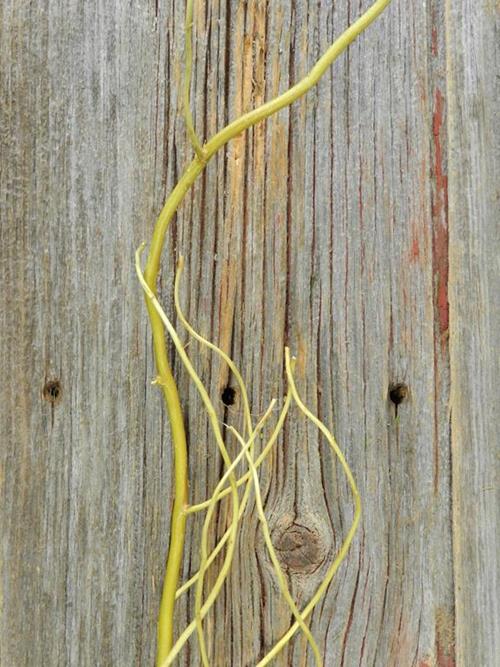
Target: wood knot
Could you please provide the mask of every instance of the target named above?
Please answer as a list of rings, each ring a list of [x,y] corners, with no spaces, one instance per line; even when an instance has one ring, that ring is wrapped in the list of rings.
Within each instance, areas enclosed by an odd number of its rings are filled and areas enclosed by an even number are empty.
[[[317,570],[323,561],[326,555],[326,549],[318,532],[315,528],[310,528],[295,522],[293,522],[281,532],[275,540],[275,547],[278,556],[284,569],[291,573],[302,574],[310,574]]]
[[[61,400],[62,392],[61,382],[57,379],[53,379],[46,382],[43,388],[42,393],[43,398],[47,401],[52,404],[56,404]]]

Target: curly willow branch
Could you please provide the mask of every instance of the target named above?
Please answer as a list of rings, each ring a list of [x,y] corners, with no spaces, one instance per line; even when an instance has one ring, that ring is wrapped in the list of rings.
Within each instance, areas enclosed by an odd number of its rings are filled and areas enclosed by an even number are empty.
[[[291,391],[289,391],[275,427],[270,438],[254,464],[257,469],[268,455],[277,439],[282,428],[291,403]],[[229,529],[223,536],[210,555],[207,562],[207,566],[210,565],[223,547],[229,536]],[[198,580],[198,573],[192,577],[176,591],[176,599],[184,593]],[[188,514],[200,511],[210,506],[211,499],[196,505],[189,506],[186,510]],[[248,493],[251,487],[247,485],[245,492],[240,505],[239,520],[243,514],[248,500]],[[251,473],[247,472],[237,480],[237,486],[240,486],[249,480]],[[230,492],[230,488],[227,487],[218,493],[217,498],[218,502]]]
[[[316,666],[321,667],[322,663],[318,647],[293,600],[288,589],[287,583],[272,543],[270,531],[264,511],[258,475],[253,456],[252,447],[247,451],[244,440],[234,427],[229,425],[229,429],[245,449],[245,453],[255,492],[257,510],[265,541],[277,578],[280,590],[298,624],[309,642],[315,658]],[[213,343],[209,341],[195,331],[185,317],[180,306],[178,295],[179,283],[184,263],[182,255],[179,260],[175,283],[175,305],[178,316],[188,333],[202,344],[212,350],[226,362],[236,379],[243,397],[246,415],[251,427],[250,412],[246,388],[240,373],[232,359],[226,353]],[[210,510],[217,499],[213,496],[210,505]],[[205,659],[202,652],[202,658],[205,666]]]
[[[318,646],[290,594],[285,576],[282,570],[272,542],[269,526],[264,511],[258,476],[254,463],[248,451],[246,451],[246,456],[249,468],[253,478],[257,511],[261,525],[267,549],[277,578],[280,591],[285,599],[298,625],[304,634],[312,649],[317,667],[321,667],[322,662]],[[243,445],[244,442],[236,430],[230,426],[229,428],[240,441]]]
[[[354,500],[355,508],[354,518],[347,535],[338,553],[313,597],[301,613],[301,619],[308,617],[327,589],[332,579],[346,555],[358,526],[361,514],[361,500],[353,476],[344,456],[333,435],[328,429],[305,405],[302,401],[295,386],[289,349],[285,347],[285,360],[287,377],[294,401],[307,418],[312,421],[325,437],[330,447],[339,460],[350,485]],[[269,653],[258,663],[257,667],[265,667],[283,648],[293,636],[299,627],[299,622],[295,622]]]
[[[196,625],[199,638],[203,642],[202,619],[215,599],[227,575],[233,555],[237,528],[242,514],[242,504],[246,504],[254,475],[248,458],[249,471],[236,481],[234,473],[235,462],[230,459],[224,445],[212,403],[194,370],[173,328],[156,298],[156,288],[165,236],[171,221],[184,198],[213,156],[233,138],[298,100],[312,88],[349,44],[375,20],[391,0],[378,0],[332,44],[304,78],[282,94],[234,120],[202,145],[195,132],[190,106],[190,93],[192,62],[192,42],[193,0],[186,0],[186,15],[185,72],[183,96],[183,115],[195,156],[168,197],[156,223],[143,276],[139,264],[139,252],[136,259],[138,275],[146,296],[146,305],[151,323],[158,384],[162,390],[170,422],[174,461],[174,505],[172,511],[170,541],[158,623],[157,667],[171,665],[173,649],[179,645],[184,632],[173,647],[173,626],[175,599],[193,583],[197,584]],[[209,500],[188,509],[188,486],[187,445],[182,411],[177,388],[168,360],[164,326],[168,332],[205,405],[216,441],[226,467],[225,478],[230,486],[217,485],[217,489]],[[184,587],[178,588],[179,578],[183,555],[187,514],[211,508],[229,493],[232,500],[232,517],[229,529],[216,547],[219,551],[227,544],[226,555],[218,577],[204,604],[201,604],[204,572],[215,556],[206,554],[203,567]],[[264,666],[278,653],[301,625],[299,619],[305,620],[321,596],[346,553],[359,520],[359,495],[355,491],[356,514],[354,522],[339,553],[314,597],[285,635],[258,665]],[[331,434],[301,403],[295,388],[291,371],[292,362],[288,358],[287,373],[294,400],[300,408],[321,430],[340,460],[354,493],[355,485],[346,463]],[[256,468],[261,464],[280,432],[275,430],[260,456],[254,462],[251,448],[256,431],[247,424],[248,439],[239,455],[240,460],[248,454]],[[237,487],[246,484],[244,495],[240,505]],[[285,418],[290,402],[289,394],[280,418]]]
[[[229,477],[233,506],[233,513],[228,541],[228,546],[225,560],[212,591],[213,596],[209,596],[210,603],[205,612],[206,613],[215,599],[225,580],[229,571],[234,551],[238,521],[239,505],[239,499],[233,470],[235,466],[229,456],[222,437],[215,409],[201,380],[194,369],[174,328],[151,289],[147,285],[140,267],[140,255],[144,248],[144,244],[136,251],[136,270],[139,280],[148,299],[152,304],[169,334],[184,365],[195,385],[205,406],[218,447],[227,469],[226,473],[223,478],[225,482]],[[207,555],[206,550],[205,527],[204,525],[204,537],[202,541],[202,563],[197,584],[196,622],[200,643],[203,649],[204,645],[202,628],[201,599]]]
[[[216,504],[218,493],[227,480],[228,474],[233,472],[234,468],[237,466],[251,446],[256,436],[269,416],[274,406],[275,401],[273,400],[258,424],[250,439],[246,443],[229,468],[219,482],[211,499],[204,526],[204,531],[203,538],[206,542],[208,526]],[[172,649],[162,663],[162,667],[169,667],[194,631],[198,626],[196,618],[185,629],[181,634]],[[199,617],[202,621],[210,609],[218,595],[223,582],[219,585],[223,571],[227,575],[229,568],[225,569],[225,562],[218,578],[206,600],[199,610]],[[200,565],[199,581],[201,577],[202,565]]]

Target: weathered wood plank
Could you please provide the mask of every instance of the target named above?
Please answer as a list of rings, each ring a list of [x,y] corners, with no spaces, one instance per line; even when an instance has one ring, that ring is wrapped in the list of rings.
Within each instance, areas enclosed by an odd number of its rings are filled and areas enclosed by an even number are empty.
[[[454,555],[457,627],[456,646],[458,664],[496,665],[500,654],[500,483],[498,385],[500,370],[500,297],[499,292],[500,218],[500,117],[498,106],[500,95],[500,7],[498,3],[486,1],[478,4],[466,3],[459,7],[449,3],[446,16],[449,39],[450,74],[448,82],[450,143],[449,173],[450,181],[450,280],[452,375],[451,403]]]
[[[160,578],[167,535],[159,529],[160,497],[165,503],[170,474],[160,446],[162,424],[148,386],[145,359],[149,338],[131,265],[133,246],[141,240],[153,216],[154,184],[155,50],[160,41],[152,7],[51,2],[30,3],[2,2],[2,223],[2,377],[2,452],[6,455],[2,493],[3,595],[1,665],[114,665],[151,664],[157,599],[151,578]],[[41,398],[45,381],[58,379],[62,385],[59,400],[54,406]]]
[[[236,140],[215,158],[179,211],[165,250],[160,294],[171,312],[173,269],[179,252],[187,258],[181,297],[193,324],[232,354],[248,381],[255,416],[284,390],[283,346],[301,354],[296,377],[305,401],[333,428],[358,480],[364,503],[363,524],[348,558],[310,622],[328,665],[493,665],[499,650],[495,515],[495,431],[494,397],[498,358],[492,357],[499,312],[495,291],[498,187],[498,146],[493,88],[487,89],[488,53],[498,58],[498,10],[492,2],[456,9],[433,0],[425,5],[396,2],[338,62],[312,95]],[[5,0],[0,18],[2,83],[0,201],[1,348],[2,536],[2,665],[153,665],[156,617],[168,536],[171,495],[171,458],[168,425],[153,379],[150,333],[132,265],[132,250],[149,235],[164,199],[190,157],[180,112],[184,3],[163,2],[103,3],[47,0],[32,5]],[[197,2],[193,93],[195,124],[205,139],[235,116],[295,82],[361,9],[358,2]],[[282,439],[261,472],[267,515],[296,599],[302,606],[318,585],[353,516],[348,486],[317,433],[293,410]],[[239,540],[237,561],[225,591],[206,621],[212,665],[252,666],[290,624],[250,504]],[[174,363],[188,423],[192,500],[206,498],[222,469],[199,400],[184,371]],[[192,343],[188,348],[226,423],[241,424],[241,405],[226,408],[219,397],[230,378],[218,361]],[[189,523],[185,576],[197,569],[201,516]],[[276,665],[308,665],[305,641],[298,636],[276,661]],[[387,396],[392,383],[405,383],[409,396],[396,408]],[[193,598],[188,594],[179,605],[179,631],[193,615]],[[194,640],[177,663],[200,664]],[[221,505],[213,538],[227,526],[228,505]],[[49,380],[61,381],[55,403],[42,390]]]

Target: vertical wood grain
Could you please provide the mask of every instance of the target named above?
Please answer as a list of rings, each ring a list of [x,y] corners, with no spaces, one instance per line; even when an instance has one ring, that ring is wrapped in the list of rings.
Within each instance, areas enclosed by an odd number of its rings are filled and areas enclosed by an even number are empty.
[[[254,417],[285,390],[283,347],[287,343],[298,356],[297,383],[306,403],[332,428],[353,469],[363,500],[363,521],[347,559],[310,620],[327,666],[493,666],[499,652],[498,557],[497,357],[493,352],[499,331],[498,276],[498,80],[490,75],[498,61],[498,8],[496,3],[406,3],[394,1],[381,18],[342,56],[312,94],[237,139],[214,158],[177,213],[164,253],[159,293],[171,313],[174,267],[179,253],[187,257],[181,299],[192,324],[233,356],[247,380]],[[104,3],[49,0],[33,3],[6,0],[1,8],[0,213],[1,431],[1,665],[152,665],[160,589],[168,539],[172,478],[169,428],[154,379],[149,326],[133,268],[133,249],[150,237],[157,213],[191,155],[180,114],[184,5],[170,0]],[[369,2],[218,0],[196,3],[193,104],[196,129],[205,140],[238,114],[281,92],[298,79]],[[303,607],[321,580],[351,522],[353,511],[346,479],[315,430],[293,409],[280,440],[259,474],[274,542],[298,604]],[[233,572],[205,624],[212,665],[252,667],[289,626],[291,617],[280,598],[251,499],[242,527]],[[188,426],[192,502],[208,497],[222,470],[198,395],[173,357]],[[187,348],[225,423],[242,424],[240,396],[227,408],[220,397],[231,378],[217,359],[191,342]],[[190,519],[183,575],[196,571],[202,516]],[[313,664],[304,640],[298,635],[274,663],[281,666]],[[194,598],[188,593],[178,605],[178,631],[192,618]],[[231,507],[224,501],[214,521],[211,539],[222,536]],[[179,657],[178,665],[199,665],[195,640]],[[388,393],[397,383],[406,385],[407,396],[396,409]],[[233,455],[238,445],[225,436]],[[217,560],[206,581],[216,577]],[[60,387],[55,401],[49,386]]]
[[[492,1],[478,4],[466,3],[460,8],[448,2],[446,15],[449,45],[450,75],[448,79],[450,150],[449,154],[450,196],[450,281],[452,373],[451,412],[453,466],[453,521],[456,609],[457,618],[456,647],[458,664],[495,664],[500,654],[500,570],[499,566],[500,480],[498,394],[500,327],[499,267],[500,245],[500,115],[498,109],[500,90],[500,6]]]

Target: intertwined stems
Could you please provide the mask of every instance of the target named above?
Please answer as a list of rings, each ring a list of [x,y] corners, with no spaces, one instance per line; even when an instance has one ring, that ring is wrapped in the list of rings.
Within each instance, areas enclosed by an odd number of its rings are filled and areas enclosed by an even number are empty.
[[[180,320],[191,335],[218,354],[226,361],[238,381],[248,409],[248,423],[251,437],[247,442],[231,425],[229,429],[242,444],[242,449],[236,458],[231,462],[209,500],[195,507],[208,509],[202,535],[202,558],[199,571],[191,581],[197,581],[197,598],[195,604],[195,619],[187,626],[161,665],[169,667],[195,629],[197,629],[203,665],[208,665],[202,626],[202,621],[216,598],[229,571],[234,551],[234,534],[240,521],[247,498],[248,485],[236,519],[233,513],[231,525],[227,532],[229,545],[227,555],[218,578],[205,602],[202,606],[203,576],[213,556],[207,554],[208,530],[216,504],[225,494],[222,489],[244,455],[247,460],[255,491],[257,509],[265,540],[278,581],[279,587],[296,620],[287,633],[280,639],[269,653],[258,663],[258,667],[264,667],[278,654],[300,627],[311,645],[317,666],[322,664],[318,648],[305,622],[322,596],[347,552],[359,523],[361,511],[361,503],[354,479],[347,463],[331,432],[304,404],[299,395],[293,379],[293,361],[290,357],[289,349],[285,347],[285,361],[289,390],[283,411],[270,439],[259,458],[265,456],[282,428],[284,417],[287,413],[291,395],[305,416],[319,428],[342,465],[353,494],[355,509],[353,523],[338,553],[321,584],[305,609],[301,613],[297,608],[288,590],[287,584],[274,549],[262,502],[256,464],[252,457],[252,445],[257,434],[270,414],[275,401],[273,401],[255,429],[252,428],[246,389],[240,373],[232,360],[225,353],[194,330],[183,315],[178,296],[178,288],[183,262],[181,257],[175,283],[175,305]],[[156,298],[145,282],[140,267],[141,247],[136,254],[137,274],[145,292],[162,319],[189,374],[197,387],[209,413],[213,408],[173,326]],[[236,484],[241,486],[248,474],[241,477]],[[212,430],[215,424],[211,418]]]
[[[154,309],[168,332],[172,340],[184,366],[188,372],[196,387],[204,404],[216,442],[227,469],[223,479],[229,478],[232,500],[232,518],[229,536],[227,542],[227,550],[224,562],[218,577],[202,611],[200,600],[201,593],[197,590],[197,597],[195,625],[198,629],[200,645],[203,654],[204,644],[201,623],[203,618],[220,591],[229,571],[235,546],[239,509],[239,500],[234,473],[235,463],[230,459],[221,433],[216,411],[204,386],[199,377],[196,373],[174,327],[160,305],[153,291],[149,288],[140,268],[140,255],[144,248],[143,243],[136,254],[136,271],[148,301]],[[160,664],[171,664],[171,659],[176,656],[171,656],[172,651],[168,651]],[[198,588],[202,588],[204,570],[200,569]],[[207,557],[202,544],[202,560]]]
[[[312,649],[317,667],[321,667],[322,662],[318,646],[305,622],[290,593],[285,576],[282,570],[276,553],[274,548],[268,523],[265,515],[257,470],[250,454],[246,451],[246,457],[253,481],[257,511],[267,549],[277,578],[280,590],[286,601],[298,625],[304,634]],[[229,428],[244,446],[244,441],[236,430],[231,425]]]
[[[166,231],[181,202],[209,161],[225,144],[242,132],[296,101],[312,88],[335,60],[362,31],[372,23],[389,4],[390,0],[376,0],[370,8],[335,41],[304,78],[280,96],[243,115],[221,130],[201,148],[196,138],[189,108],[189,85],[185,86],[184,110],[188,132],[196,154],[165,203],[155,227],[144,274],[145,281],[152,295],[156,295],[156,286]],[[184,547],[186,514],[185,509],[188,504],[188,479],[186,439],[182,412],[177,387],[173,377],[167,355],[165,336],[162,319],[152,299],[147,296],[146,303],[152,328],[158,383],[162,389],[171,427],[175,470],[174,503],[171,522],[171,536],[158,623],[157,667],[163,666],[173,644],[173,629],[174,607]],[[191,57],[190,44],[186,54],[187,69],[185,81],[190,81]],[[192,0],[188,0],[188,8],[193,6]],[[190,34],[192,21],[188,21]]]
[[[178,286],[184,260],[181,257],[175,283],[175,303],[178,316],[184,326],[192,336],[218,354],[226,362],[237,381],[243,398],[245,415],[250,438],[246,444],[242,437],[233,427],[228,427],[242,444],[242,451],[228,467],[227,471],[217,485],[211,499],[206,503],[207,513],[202,532],[201,559],[200,568],[195,579],[197,585],[195,603],[195,621],[190,624],[182,634],[165,660],[164,665],[170,665],[196,626],[200,647],[200,652],[203,664],[208,666],[208,660],[202,626],[202,621],[219,590],[228,571],[234,548],[234,538],[235,526],[242,516],[244,507],[248,499],[249,483],[245,492],[244,501],[240,506],[236,522],[234,518],[228,531],[228,554],[219,578],[207,600],[206,604],[202,606],[202,599],[204,575],[208,567],[208,529],[217,502],[225,495],[221,492],[228,478],[244,453],[250,467],[255,489],[259,517],[262,523],[266,543],[277,574],[280,587],[296,619],[309,641],[316,657],[317,665],[321,664],[319,650],[292,599],[272,544],[269,530],[263,508],[256,466],[252,456],[252,446],[256,436],[270,413],[275,401],[273,401],[263,417],[253,430],[246,388],[240,373],[232,360],[219,348],[196,332],[187,321],[179,304]],[[152,302],[167,329],[188,372],[200,392],[210,417],[213,409],[199,378],[195,372],[170,321],[155,296],[145,282],[140,269],[140,255],[143,245],[136,254],[137,274],[147,296]],[[266,454],[277,437],[290,402],[288,396],[284,410],[278,421],[278,428],[274,431],[261,456]],[[212,431],[218,439],[218,424],[211,418]]]
[[[293,615],[307,639],[313,651],[315,658],[316,666],[321,667],[321,659],[318,647],[293,600],[289,591],[287,583],[272,543],[270,531],[264,511],[257,470],[253,457],[253,452],[251,448],[247,451],[244,439],[234,427],[229,426],[229,431],[233,433],[244,449],[255,492],[257,510],[265,541],[278,581],[280,589]],[[217,354],[225,361],[236,380],[243,398],[244,410],[249,432],[252,430],[251,416],[246,388],[240,372],[232,360],[225,352],[196,332],[186,319],[180,306],[178,294],[179,281],[183,266],[183,258],[181,256],[175,282],[175,304],[177,313],[183,325],[194,338]],[[214,493],[210,502],[210,506],[205,523],[205,527],[209,519],[209,514],[219,498]],[[202,660],[205,666],[209,664],[203,646],[202,653]],[[202,542],[202,560],[205,565],[206,559],[203,550],[204,542]],[[202,584],[198,580],[197,593]],[[195,605],[195,615],[198,609]],[[202,565],[199,572],[203,572]]]

